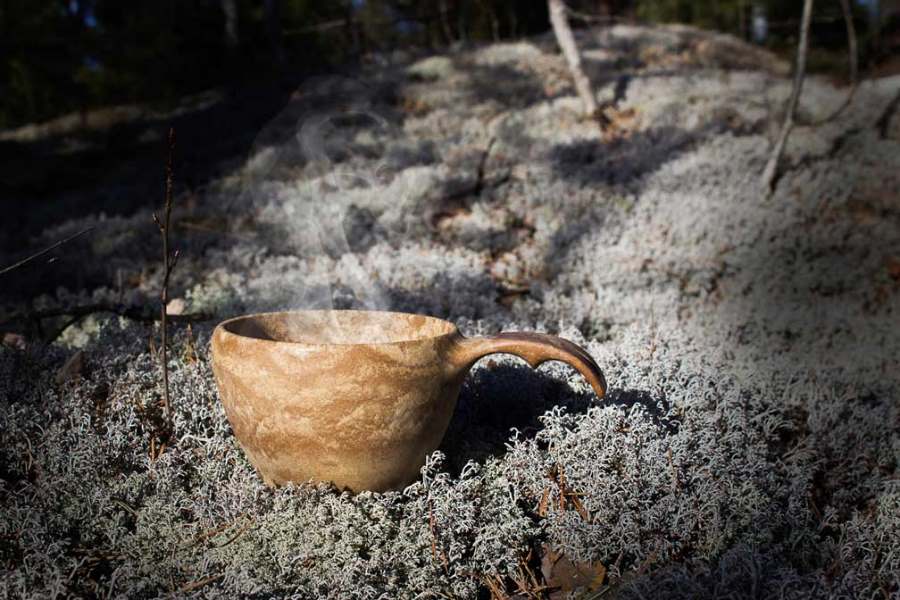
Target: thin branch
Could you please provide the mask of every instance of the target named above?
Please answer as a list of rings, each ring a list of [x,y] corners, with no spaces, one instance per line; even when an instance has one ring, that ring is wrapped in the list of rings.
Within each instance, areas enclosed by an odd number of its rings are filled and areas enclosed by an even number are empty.
[[[112,313],[127,319],[145,323],[154,323],[160,321],[161,316],[143,307],[119,305],[108,303],[94,303],[92,304],[80,305],[21,313],[0,322],[0,326],[22,320],[41,320],[65,316],[82,317],[98,313]],[[169,314],[167,318],[170,322],[189,323],[209,320],[213,317],[205,313],[191,313],[187,314]]]
[[[875,125],[878,130],[881,139],[887,139],[889,132],[892,119],[900,106],[900,91],[899,91],[887,105],[882,113],[876,121]]]
[[[470,196],[478,196],[487,189],[493,189],[507,182],[510,178],[510,173],[505,173],[497,177],[488,180],[486,176],[486,166],[491,154],[492,149],[496,142],[496,138],[492,137],[480,157],[475,179],[471,185],[467,185],[444,196],[444,201],[456,200]]]
[[[762,187],[766,194],[771,194],[775,182],[779,164],[785,149],[788,138],[793,128],[796,111],[803,85],[805,74],[810,24],[813,5],[813,0],[804,0],[803,14],[792,91],[785,117],[780,133],[769,160],[762,175]]]
[[[449,23],[447,19],[448,11],[446,4],[446,0],[440,0],[439,7],[440,24],[448,45],[453,43],[454,39],[452,33]]]
[[[433,511],[433,507],[430,497],[428,501],[429,511],[429,527],[431,535],[431,546],[432,556],[435,561],[439,558],[444,569],[445,573],[449,574],[449,562],[446,553],[443,548],[443,544],[439,542],[437,533],[436,522]]]
[[[241,521],[247,516],[247,512],[243,512],[233,520],[201,533],[195,536],[193,540],[179,547],[179,549],[185,549],[190,548],[209,538],[219,535]]]
[[[22,266],[48,253],[62,245],[81,236],[82,235],[94,229],[93,226],[84,229],[61,240],[44,249],[21,260],[14,264],[0,270],[0,276]]]
[[[577,92],[582,102],[584,114],[590,117],[596,117],[599,112],[597,102],[589,79],[585,74],[581,64],[581,57],[567,18],[567,8],[563,0],[548,0],[548,7],[550,19],[557,42],[561,49],[567,62]]]
[[[472,193],[477,196],[483,191],[485,178],[486,166],[493,147],[496,141],[496,137],[491,137],[485,149],[480,158],[478,168],[476,174],[476,181],[475,188]]]
[[[168,154],[165,171],[165,194],[164,217],[163,222],[154,212],[153,219],[159,230],[162,240],[162,254],[164,274],[162,287],[160,295],[161,305],[160,313],[161,341],[161,361],[163,385],[163,407],[166,418],[171,419],[171,411],[169,389],[167,355],[167,321],[168,287],[171,273],[177,263],[179,254],[177,250],[171,254],[169,248],[169,234],[171,218],[173,181],[173,160],[175,144],[175,133],[174,128],[170,128],[168,135]]]
[[[857,36],[850,6],[848,0],[839,0],[842,10],[844,19],[846,24],[848,43],[849,74],[851,87],[843,103],[829,115],[818,120],[807,124],[811,126],[820,126],[836,118],[851,104],[856,92],[858,88],[858,59]]]
[[[254,519],[251,515],[246,522],[240,527],[236,533],[232,535],[229,539],[216,548],[221,548],[227,546],[231,544],[235,541],[248,530],[250,526],[254,523]]]
[[[202,578],[188,583],[182,586],[178,589],[178,593],[182,594],[197,590],[205,586],[222,578],[225,574],[221,573]]]

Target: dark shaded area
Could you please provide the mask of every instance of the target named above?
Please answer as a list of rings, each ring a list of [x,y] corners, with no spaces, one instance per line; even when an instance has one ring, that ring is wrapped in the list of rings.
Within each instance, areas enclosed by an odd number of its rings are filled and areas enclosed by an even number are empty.
[[[582,414],[597,403],[596,395],[591,392],[576,392],[564,381],[549,375],[541,369],[533,369],[524,364],[497,363],[496,359],[488,357],[479,362],[470,373],[463,386],[454,415],[440,449],[446,454],[448,470],[456,476],[468,461],[484,462],[487,458],[504,454],[513,428],[518,430],[525,439],[533,438],[541,427],[539,417],[554,407],[564,407],[568,413]]]
[[[454,67],[466,73],[466,88],[477,102],[494,102],[508,109],[524,109],[553,99],[570,95],[573,90],[567,84],[554,90],[548,90],[535,71],[530,70],[528,65],[524,64],[519,68],[514,68],[507,64],[477,64],[457,58],[454,61]],[[624,99],[632,75],[622,71],[627,66],[619,60],[601,60],[584,56],[583,67],[595,89],[601,89],[611,82],[615,82],[611,105],[615,105]],[[545,52],[554,53],[558,51],[553,40],[545,39],[537,42]]]
[[[328,40],[311,32],[303,36],[284,36],[282,31],[341,16],[344,11],[340,4],[305,1],[254,2],[241,0],[200,0],[196,2],[145,2],[128,5],[113,0],[41,1],[6,0],[0,7],[0,38],[6,58],[0,66],[0,127],[10,127],[76,110],[81,111],[99,106],[129,102],[150,102],[162,107],[169,106],[183,95],[234,83],[265,85],[284,74],[287,52],[294,59],[291,71],[324,68],[346,59],[342,47],[332,48]],[[230,28],[227,6],[234,7]]]
[[[593,406],[613,406],[628,409],[639,405],[655,423],[673,433],[678,429],[678,421],[669,414],[670,405],[665,398],[658,398],[643,390],[609,389],[601,400],[591,391],[575,392],[566,381],[550,375],[543,369],[532,369],[522,361],[498,363],[497,358],[487,357],[475,365],[464,383],[453,418],[441,446],[451,472],[457,475],[468,461],[484,462],[488,457],[500,457],[505,453],[514,429],[522,439],[532,439],[542,427],[539,417],[555,408],[561,408],[570,414],[584,414]]]
[[[513,68],[508,65],[478,65],[456,61],[456,67],[467,72],[467,87],[478,102],[495,102],[507,109],[523,109],[553,97],[547,94],[538,78],[527,71]]]
[[[163,139],[168,126],[176,128],[177,138],[175,171],[177,196],[202,187],[212,178],[222,175],[230,159],[246,156],[260,129],[282,109],[289,96],[286,89],[275,87],[236,91],[207,108],[166,119],[140,119],[112,127],[109,131],[45,139],[31,143],[0,143],[0,208],[4,216],[4,226],[0,234],[0,253],[9,264],[29,253],[24,248],[45,229],[56,224],[104,213],[108,216],[128,216],[140,210],[158,208],[163,199],[165,145]],[[37,269],[19,269],[15,293],[26,297],[62,285],[74,290],[110,282],[84,265],[74,265],[65,258],[68,254],[63,248],[60,260]],[[104,238],[102,221],[95,231],[74,243],[88,248],[92,238]],[[130,247],[132,260],[139,248]],[[148,215],[147,228],[154,227]]]
[[[674,159],[703,138],[699,134],[667,126],[632,133],[627,137],[606,141],[599,139],[585,139],[565,144],[557,145],[550,149],[547,158],[558,175],[575,181],[584,186],[617,185],[628,186]]]
[[[635,407],[640,407],[651,419],[656,426],[664,427],[671,435],[678,430],[678,421],[670,414],[671,404],[665,397],[655,397],[650,393],[644,390],[630,389],[610,389],[604,397],[598,402],[602,406],[612,406],[621,408],[625,410],[629,410]]]
[[[852,192],[846,200],[829,199],[799,223],[793,219],[771,229],[772,233],[755,244],[725,255],[726,266],[715,285],[732,292],[715,295],[716,313],[734,333],[734,354],[779,362],[779,370],[800,379],[821,371],[828,384],[808,390],[802,401],[783,399],[784,425],[767,437],[773,462],[803,447],[816,466],[810,476],[809,504],[816,515],[831,514],[840,523],[859,513],[873,514],[884,484],[872,474],[888,477],[897,471],[896,438],[898,427],[890,366],[898,363],[884,356],[885,348],[894,347],[900,330],[878,324],[895,321],[900,281],[892,267],[900,248],[900,214],[897,209],[897,190],[872,186],[862,172],[851,177]],[[636,579],[636,589],[664,589],[671,585],[669,568],[656,575]],[[824,522],[816,534],[822,543],[840,543],[847,532]],[[680,577],[694,577],[700,586],[709,586],[711,573],[701,564],[698,572],[688,575],[686,567],[674,567]],[[728,575],[731,568],[748,568],[727,559],[718,566],[721,575]],[[823,564],[816,567],[844,572],[844,567]],[[884,583],[884,590],[896,590],[896,581]],[[879,381],[878,364],[885,380]]]
[[[462,275],[443,273],[436,275],[430,287],[411,290],[395,288],[386,291],[390,310],[405,312],[421,312],[444,319],[466,318],[477,319],[496,315],[498,310],[504,310],[497,306],[498,291],[496,282],[485,272]],[[469,303],[461,304],[460,299],[474,297],[481,297],[482,301],[476,304]]]
[[[848,369],[844,376],[851,381],[853,376],[852,366],[860,365],[860,357],[856,352],[864,332],[852,330],[847,323],[849,317],[859,315],[876,323],[875,319],[893,314],[900,284],[892,268],[896,253],[900,251],[900,212],[896,205],[897,191],[873,189],[860,180],[858,190],[844,202],[831,204],[807,219],[800,232],[792,221],[781,226],[782,231],[751,246],[727,253],[723,258],[728,267],[720,271],[717,286],[736,291],[716,297],[717,314],[727,321],[730,330],[746,332],[738,342],[758,344],[757,355],[776,357],[784,362],[785,370],[801,371],[809,365],[838,364]],[[880,348],[872,339],[871,356],[880,356]],[[799,318],[814,321],[814,327],[794,322]],[[887,337],[900,335],[896,330],[877,332]]]
[[[176,128],[175,185],[177,219],[171,236],[186,257],[199,257],[210,247],[226,248],[249,237],[267,241],[273,252],[292,253],[297,249],[277,243],[284,237],[253,222],[243,203],[259,200],[232,194],[216,216],[203,211],[194,214],[194,194],[203,194],[208,183],[231,172],[251,154],[273,149],[273,164],[250,176],[264,182],[293,177],[293,171],[310,160],[296,138],[302,124],[321,114],[339,114],[329,123],[334,139],[329,139],[324,157],[338,167],[356,156],[371,158],[367,152],[384,152],[382,147],[359,147],[347,141],[362,125],[385,129],[378,134],[387,135],[402,122],[403,114],[396,108],[401,101],[394,80],[366,86],[359,80],[344,76],[312,77],[291,81],[285,80],[267,87],[236,89],[196,106],[190,103],[174,114],[130,118],[111,127],[50,136],[31,142],[0,142],[0,207],[4,212],[4,226],[0,232],[0,265],[8,265],[66,236],[69,228],[88,221],[96,228],[52,254],[53,261],[36,261],[12,274],[17,284],[2,291],[9,301],[25,299],[63,287],[73,290],[119,286],[119,279],[139,276],[132,268],[137,257],[152,269],[158,262],[159,248],[150,214],[162,204],[164,188],[165,135],[169,126]],[[371,229],[372,215],[364,211],[351,211],[343,225],[355,251],[372,245],[381,233]],[[147,231],[140,229],[113,236],[101,217],[128,217],[145,210]],[[398,169],[434,159],[427,146],[412,154],[385,157],[386,170]],[[67,226],[58,232],[44,231],[63,222]],[[174,273],[174,286],[179,288],[180,269]],[[94,256],[96,260],[84,261],[74,257]]]
[[[115,0],[3,0],[0,9],[0,128],[12,127],[66,113],[126,102],[147,102],[169,106],[184,94],[235,83],[257,85],[299,70],[331,69],[339,65],[389,61],[394,53],[414,48],[428,51],[478,42],[516,39],[548,30],[546,2],[507,0],[375,0],[335,2],[308,0],[198,0],[194,2],[146,2],[127,6]],[[575,27],[608,19],[647,23],[686,23],[752,38],[754,17],[761,13],[767,21],[768,45],[790,47],[795,36],[801,4],[774,0],[676,0],[570,0]],[[861,4],[854,2],[853,7],[864,62],[887,58],[896,42],[898,14],[884,13],[880,27]],[[814,13],[813,46],[834,54],[846,45],[838,2],[818,2]],[[828,54],[812,58],[826,69],[837,70],[844,61]]]
[[[192,2],[145,2],[129,5],[113,0],[3,0],[0,9],[0,128],[12,127],[72,111],[81,111],[99,106],[138,101],[169,105],[185,94],[233,83],[261,85],[297,71],[330,69],[351,63],[359,64],[385,58],[396,50],[413,47],[431,49],[456,44],[529,35],[547,29],[546,5],[542,2],[519,3],[514,0],[450,0],[446,2],[371,0],[360,2],[318,2],[314,0],[199,0]]]

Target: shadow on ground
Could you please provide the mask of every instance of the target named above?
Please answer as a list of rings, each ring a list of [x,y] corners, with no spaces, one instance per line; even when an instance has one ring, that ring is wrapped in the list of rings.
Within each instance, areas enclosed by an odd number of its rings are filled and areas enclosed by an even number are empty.
[[[703,137],[703,132],[691,132],[672,127],[659,127],[636,132],[624,137],[606,141],[598,138],[584,139],[553,146],[549,151],[547,157],[555,173],[562,178],[571,180],[583,186],[610,185],[630,186],[643,177],[652,173],[668,162],[675,159]]]
[[[221,100],[198,110],[188,110],[168,118],[143,118],[114,125],[107,130],[82,132],[50,137],[32,142],[5,142],[0,145],[0,194],[3,198],[6,223],[0,249],[8,251],[52,224],[101,212],[113,215],[128,215],[143,207],[156,206],[162,203],[167,130],[171,125],[177,131],[177,183],[180,189],[196,189],[220,173],[223,160],[246,153],[261,128],[283,107],[289,96],[289,86],[270,85],[250,87],[229,93]]]
[[[504,455],[513,428],[518,430],[524,438],[532,438],[542,426],[537,418],[556,406],[564,407],[568,413],[582,414],[598,401],[593,392],[576,392],[566,382],[539,369],[533,369],[517,358],[515,363],[499,363],[489,357],[478,362],[465,380],[454,415],[440,449],[446,454],[448,471],[457,476],[467,461],[484,462],[487,458]]]

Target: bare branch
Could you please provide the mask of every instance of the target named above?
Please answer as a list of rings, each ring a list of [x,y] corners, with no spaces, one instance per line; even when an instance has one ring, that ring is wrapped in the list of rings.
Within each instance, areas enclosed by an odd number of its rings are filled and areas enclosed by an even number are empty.
[[[0,270],[0,276],[22,266],[48,253],[62,245],[94,229],[93,226],[84,229],[61,240],[44,249],[21,260],[14,264]]]
[[[173,181],[173,160],[175,144],[175,129],[170,127],[168,135],[168,154],[165,171],[165,200],[163,222],[154,212],[153,219],[159,229],[162,240],[162,253],[164,274],[162,287],[160,295],[161,304],[160,315],[161,341],[161,362],[163,385],[163,407],[166,418],[171,420],[171,412],[169,388],[167,354],[167,323],[168,287],[171,273],[174,268],[178,258],[178,250],[170,255],[169,246],[169,234],[171,218]]]
[[[185,594],[199,589],[222,578],[225,575],[221,573],[212,575],[187,583],[179,588],[177,591],[178,594]]]
[[[448,10],[446,4],[446,0],[440,0],[439,5],[440,11],[439,9],[440,22],[443,32],[448,44],[452,44],[454,40],[447,16],[448,14]]]
[[[802,89],[805,75],[809,33],[813,4],[813,0],[804,0],[803,12],[792,91],[785,117],[780,133],[762,176],[762,187],[766,194],[771,194],[775,182],[779,164],[785,149],[788,138],[794,125],[794,120]]]
[[[887,105],[882,113],[876,121],[875,125],[878,130],[881,139],[887,139],[888,137],[892,118],[900,105],[900,90],[894,97]]]
[[[585,115],[595,118],[599,113],[597,102],[590,82],[583,70],[581,63],[581,57],[568,21],[566,4],[561,0],[548,0],[548,6],[551,24],[558,44],[563,52],[573,79],[576,90],[582,102]]]

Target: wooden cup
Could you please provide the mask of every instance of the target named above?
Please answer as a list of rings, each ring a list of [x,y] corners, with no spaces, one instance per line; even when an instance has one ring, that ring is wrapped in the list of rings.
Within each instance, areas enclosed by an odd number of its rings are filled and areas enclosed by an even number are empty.
[[[219,323],[212,336],[212,364],[222,402],[237,439],[267,485],[279,485],[289,482],[328,481],[353,491],[399,489],[416,479],[427,455],[438,447],[451,419],[464,378],[475,361],[491,353],[508,353],[521,357],[534,367],[548,360],[562,360],[577,369],[601,397],[607,387],[601,370],[585,350],[566,340],[546,334],[517,332],[477,338],[464,338],[452,323],[424,315],[371,311],[298,311],[247,315]]]

